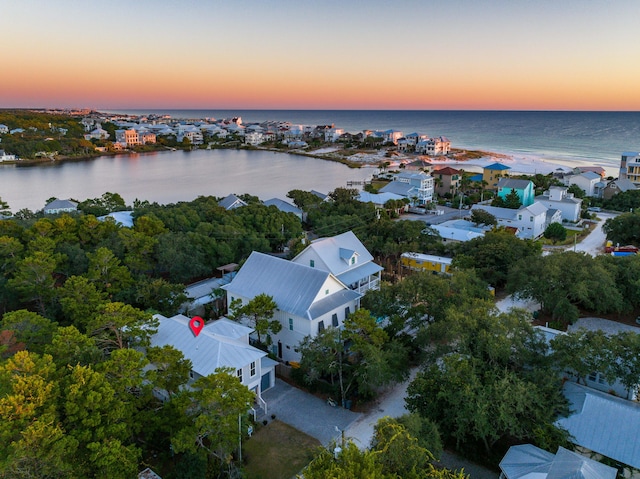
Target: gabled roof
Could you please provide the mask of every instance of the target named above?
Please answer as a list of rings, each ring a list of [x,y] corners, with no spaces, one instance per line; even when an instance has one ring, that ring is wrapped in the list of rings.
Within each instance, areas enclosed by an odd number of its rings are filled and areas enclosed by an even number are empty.
[[[602,177],[598,174],[592,171],[586,171],[576,176],[581,176],[586,178],[591,181],[594,180],[600,180],[601,178]]]
[[[501,163],[494,163],[483,167],[484,169],[493,170],[506,170],[511,169],[510,167],[505,165]]]
[[[266,352],[260,350],[238,339],[253,330],[238,324],[236,330],[226,323],[230,320],[226,320],[222,325],[216,325],[217,321],[205,325],[198,336],[194,335],[189,326],[190,318],[181,314],[168,318],[158,314],[153,316],[159,320],[158,332],[151,339],[151,345],[161,347],[165,345],[170,345],[182,352],[185,358],[192,362],[192,370],[198,374],[204,376],[214,373],[217,368],[224,367],[239,369],[266,356]]]
[[[624,178],[625,179],[618,179],[614,180],[610,183],[608,184],[614,183],[618,189],[622,192],[628,191],[631,190],[636,190],[637,188],[635,184],[628,179]]]
[[[235,195],[231,194],[218,202],[218,205],[226,209],[227,210],[242,206],[247,206],[247,203],[242,200]]]
[[[274,206],[281,211],[288,213],[293,213],[297,215],[301,215],[303,213],[302,210],[291,204],[285,201],[278,198],[273,198],[262,202],[267,206]]]
[[[518,179],[504,178],[500,178],[497,184],[497,188],[510,188],[516,190],[523,190],[527,188],[531,185],[532,187],[533,183],[529,180]]]
[[[251,298],[263,293],[272,297],[280,310],[302,317],[311,319],[315,317],[311,309],[316,298],[327,280],[331,277],[338,281],[331,273],[322,270],[253,251],[231,283],[222,287],[228,294]],[[352,291],[348,301],[359,298],[360,294]],[[328,297],[341,293],[341,291]]]
[[[534,202],[534,203],[524,208],[527,210],[531,213],[536,216],[543,214],[546,214],[548,208],[544,206],[544,205],[538,202]]]
[[[398,195],[405,197],[410,196],[412,191],[415,187],[409,183],[406,183],[398,181],[391,181],[386,185],[379,190],[380,193],[390,193]]]
[[[424,172],[409,171],[407,172],[402,172],[396,175],[396,178],[403,178],[411,180],[417,180],[421,181],[425,179],[427,179],[431,177],[430,175]]]
[[[308,250],[313,250],[327,267],[330,272],[336,276],[340,275],[350,269],[356,269],[348,262],[353,255],[357,255],[358,258],[356,266],[372,261],[373,257],[352,231],[348,231],[339,235],[327,238],[318,239],[313,242],[292,260],[294,262]]]
[[[640,443],[637,439],[638,430],[640,430],[640,407],[638,403],[612,396],[572,382],[565,382],[563,392],[569,401],[572,414],[565,418],[560,418],[556,423],[567,430],[573,437],[573,443],[635,468],[640,468]]]

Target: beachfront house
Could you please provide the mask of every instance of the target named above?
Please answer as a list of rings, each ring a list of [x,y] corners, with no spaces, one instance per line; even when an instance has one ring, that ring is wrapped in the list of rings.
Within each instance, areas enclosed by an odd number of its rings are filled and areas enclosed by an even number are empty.
[[[424,154],[430,156],[436,156],[447,155],[450,151],[450,146],[451,144],[449,139],[441,136],[441,137],[422,139],[416,143],[415,149],[416,153]]]
[[[493,190],[497,190],[498,181],[502,178],[508,176],[508,172],[511,168],[501,163],[494,163],[483,167],[482,180],[485,184],[486,189]]]
[[[559,186],[550,186],[548,190],[541,195],[535,197],[535,201],[550,209],[556,209],[560,211],[562,220],[573,223],[577,222],[580,218],[582,203],[582,199],[575,198],[573,193],[567,193],[568,188]]]
[[[16,159],[15,155],[11,155],[6,153],[5,150],[1,149],[0,150],[0,162],[10,161],[14,161]]]
[[[266,405],[261,394],[275,385],[275,361],[267,357],[267,353],[249,344],[249,337],[253,329],[225,318],[206,323],[199,333],[195,334],[191,327],[192,318],[179,314],[170,318],[157,314],[153,317],[158,320],[158,332],[151,337],[151,346],[160,347],[168,345],[182,352],[184,358],[191,361],[190,384],[197,379],[214,373],[219,368],[230,368],[243,385],[255,393],[258,404],[266,411]],[[167,392],[156,390],[155,394],[162,399],[167,398]]]
[[[372,261],[373,257],[352,231],[348,232],[339,235],[315,240],[293,259],[292,262],[327,271],[352,290],[363,294],[368,290],[380,290],[380,274],[383,268]]]
[[[506,178],[499,178],[497,185],[497,194],[501,199],[505,200],[508,195],[514,192],[517,194],[521,205],[526,206],[533,204],[534,200],[534,184],[530,180],[526,180]]]
[[[587,171],[578,175],[573,175],[565,178],[565,186],[576,185],[582,189],[587,197],[592,197],[596,196],[596,186],[601,180],[600,175],[596,173],[591,171]]]
[[[231,283],[222,287],[227,293],[227,306],[238,299],[244,304],[260,294],[271,296],[277,305],[273,319],[279,321],[282,326],[281,331],[266,338],[272,354],[285,361],[298,361],[302,358],[297,346],[307,336],[315,337],[319,331],[329,327],[341,327],[346,317],[358,308],[361,294],[348,288],[331,273],[321,269],[253,251]]]
[[[550,210],[540,203],[536,202],[531,205],[522,207],[518,209],[503,208],[477,204],[472,206],[471,211],[479,209],[487,212],[493,215],[496,219],[499,226],[509,227],[517,229],[516,236],[522,239],[533,239],[540,238],[549,224],[562,221],[561,213],[557,210]]]
[[[640,187],[640,152],[623,152],[621,156],[619,179],[629,179],[636,187]]]

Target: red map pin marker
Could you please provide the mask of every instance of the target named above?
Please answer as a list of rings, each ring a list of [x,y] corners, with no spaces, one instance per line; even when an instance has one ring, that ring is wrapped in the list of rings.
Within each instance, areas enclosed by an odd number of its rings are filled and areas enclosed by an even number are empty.
[[[189,326],[195,336],[197,337],[203,328],[205,323],[203,319],[199,316],[195,316],[190,320],[189,325]]]

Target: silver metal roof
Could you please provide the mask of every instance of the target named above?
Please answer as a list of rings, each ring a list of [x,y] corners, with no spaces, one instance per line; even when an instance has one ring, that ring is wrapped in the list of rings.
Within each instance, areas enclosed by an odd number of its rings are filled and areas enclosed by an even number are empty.
[[[368,262],[357,267],[347,271],[337,276],[340,281],[345,285],[349,285],[361,279],[366,277],[377,273],[383,270],[384,268],[372,262]]]
[[[214,326],[215,322],[206,325],[196,337],[189,326],[190,318],[180,314],[169,318],[159,315],[153,316],[159,320],[158,332],[151,339],[151,345],[161,347],[165,345],[170,345],[183,353],[184,357],[192,362],[192,370],[198,374],[204,376],[214,373],[217,368],[224,367],[230,367],[234,369],[238,369],[248,365],[252,362],[261,360],[267,353],[236,339],[219,334],[221,328]],[[238,328],[245,328],[239,324]]]
[[[308,312],[316,297],[331,274],[327,272],[254,251],[239,271],[232,282],[222,288],[231,296],[237,296],[252,298],[263,293],[272,297],[277,304],[279,309],[301,317],[309,317]]]
[[[640,404],[623,399],[570,382],[566,382],[562,391],[570,402],[570,409],[575,412],[568,417],[559,419],[556,423],[567,430],[573,437],[576,444],[635,468],[640,468],[640,441],[636,440],[640,427]]]

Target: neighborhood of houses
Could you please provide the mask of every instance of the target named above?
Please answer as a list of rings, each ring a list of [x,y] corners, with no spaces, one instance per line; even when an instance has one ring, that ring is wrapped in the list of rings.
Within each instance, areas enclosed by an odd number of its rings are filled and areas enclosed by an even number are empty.
[[[254,251],[242,265],[231,264],[218,267],[220,275],[188,286],[185,291],[189,300],[178,314],[171,317],[156,315],[158,330],[151,340],[153,346],[171,345],[192,362],[191,382],[222,367],[229,368],[246,387],[255,393],[254,417],[266,415],[269,407],[262,393],[277,386],[276,373],[279,367],[294,366],[301,360],[299,345],[305,337],[314,337],[327,328],[341,328],[349,314],[359,309],[361,299],[368,290],[379,290],[383,269],[353,232],[348,231],[340,235],[313,240],[296,256],[290,260]],[[512,446],[500,464],[502,476],[509,479],[581,477],[614,479],[617,470],[588,458],[589,453],[605,456],[634,469],[640,469],[640,442],[634,440],[640,425],[640,410],[635,391],[629,391],[617,381],[610,383],[594,371],[583,386],[568,379],[562,389],[571,405],[571,414],[557,422],[569,432],[580,454],[560,448],[555,455],[531,445]],[[608,181],[601,167],[583,167],[554,173],[564,186],[553,186],[536,197],[532,181],[510,177],[510,167],[499,162],[482,167],[483,172],[469,178],[483,191],[490,191],[503,200],[516,194],[521,205],[516,209],[491,206],[487,200],[471,206],[470,211],[483,210],[494,216],[498,224],[508,229],[521,239],[537,239],[551,223],[579,226],[583,200],[568,191],[575,184],[589,197],[608,199],[618,193],[640,188],[640,153],[626,152],[622,154],[619,178]],[[306,139],[320,134],[325,141],[361,140],[370,136],[395,145],[400,150],[436,156],[449,154],[451,144],[445,137],[432,138],[414,133],[406,135],[398,131],[367,132],[351,135],[332,125],[311,127],[277,123],[243,126],[240,118],[215,122],[172,122],[165,118],[147,119],[135,122],[110,118],[118,127],[114,144],[123,149],[142,144],[155,143],[158,135],[175,135],[181,142],[185,137],[192,145],[202,144],[206,135],[223,138],[233,133],[243,136],[246,143],[257,145],[272,138],[279,138],[294,148],[304,147]],[[438,195],[455,197],[462,187],[463,171],[447,166],[438,168],[417,159],[389,177],[390,181],[376,193],[359,192],[359,200],[383,209],[390,200],[401,200],[409,207],[428,210]],[[280,323],[281,330],[266,337],[267,351],[255,347],[256,332],[251,326],[224,317],[208,322],[195,333],[192,322],[207,304],[216,304],[222,312],[238,302],[244,305],[260,294],[270,295],[278,306],[272,318]],[[430,226],[444,241],[464,242],[483,236],[489,227],[475,224],[463,217]],[[400,262],[407,269],[452,275],[450,258],[405,251]],[[84,138],[105,140],[110,137],[97,118],[86,117],[82,122],[87,132]],[[77,211],[77,201],[55,199],[44,207],[45,215]],[[304,220],[306,212],[277,197],[263,202]],[[231,194],[217,203],[228,210],[247,206],[241,198]],[[130,212],[120,212],[107,215],[124,226],[133,226]],[[546,327],[536,327],[547,340],[564,333]],[[161,400],[167,397],[168,391],[154,391]],[[0,125],[0,134],[12,134],[5,125]],[[0,149],[0,162],[10,156]],[[328,202],[327,195],[314,192]]]

